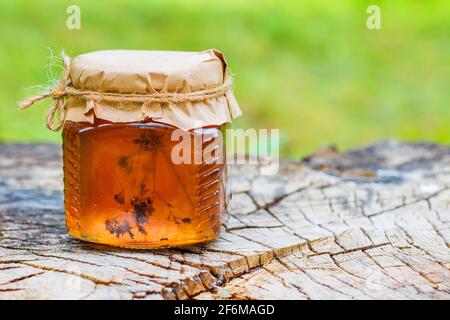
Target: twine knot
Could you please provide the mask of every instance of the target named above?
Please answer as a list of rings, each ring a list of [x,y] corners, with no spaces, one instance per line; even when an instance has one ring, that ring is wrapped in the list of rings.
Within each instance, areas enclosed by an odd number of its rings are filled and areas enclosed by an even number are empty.
[[[66,95],[66,92],[62,91],[52,91],[51,93],[51,97],[54,99],[60,99]]]

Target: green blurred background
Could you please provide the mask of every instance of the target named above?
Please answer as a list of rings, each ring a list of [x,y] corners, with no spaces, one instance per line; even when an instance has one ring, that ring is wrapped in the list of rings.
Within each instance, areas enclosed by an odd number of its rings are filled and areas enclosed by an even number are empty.
[[[429,140],[450,144],[450,57],[450,1],[412,0],[379,1],[373,0],[272,1],[254,0],[192,1],[13,1],[2,0],[0,4],[0,113],[0,141],[60,141],[60,134],[48,131],[43,122],[49,101],[41,102],[28,111],[19,111],[16,102],[27,95],[37,93],[30,86],[48,83],[49,47],[56,53],[63,49],[71,56],[98,49],[134,49],[201,50],[212,47],[225,51],[235,78],[235,93],[245,114],[236,123],[236,127],[281,128],[281,155],[295,157],[306,154],[324,144],[334,143],[343,150],[386,138],[399,138],[409,140]],[[366,26],[368,4],[377,4],[381,7],[382,29],[370,31]],[[67,6],[75,3],[81,7],[81,30],[66,29]]]

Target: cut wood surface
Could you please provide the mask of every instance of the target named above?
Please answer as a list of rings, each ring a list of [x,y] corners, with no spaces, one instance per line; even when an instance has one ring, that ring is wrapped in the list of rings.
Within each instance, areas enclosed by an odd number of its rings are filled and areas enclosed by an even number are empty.
[[[450,299],[450,148],[431,144],[386,141],[341,154],[327,147],[300,161],[282,161],[278,176],[260,176],[258,167],[250,165],[234,166],[231,170],[232,199],[231,204],[231,217],[224,226],[220,239],[203,245],[159,250],[130,250],[84,243],[71,238],[66,234],[63,205],[61,155],[58,145],[16,145],[0,144],[0,299],[319,299]]]

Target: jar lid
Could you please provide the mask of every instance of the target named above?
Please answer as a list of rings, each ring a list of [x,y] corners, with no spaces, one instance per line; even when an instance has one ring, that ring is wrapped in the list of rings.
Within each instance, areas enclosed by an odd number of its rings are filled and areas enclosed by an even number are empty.
[[[70,77],[72,88],[98,93],[94,99],[87,94],[83,96],[68,95],[65,120],[93,122],[95,118],[116,122],[135,122],[150,119],[188,130],[198,127],[224,124],[239,116],[241,112],[230,86],[224,89],[224,85],[232,83],[228,72],[226,60],[222,52],[213,49],[200,52],[116,50],[96,51],[80,55],[73,59],[70,66]],[[120,96],[160,96],[166,98],[146,101],[122,100]],[[116,94],[117,98],[113,101],[109,99],[101,100],[102,94]],[[206,93],[216,93],[204,95]]]

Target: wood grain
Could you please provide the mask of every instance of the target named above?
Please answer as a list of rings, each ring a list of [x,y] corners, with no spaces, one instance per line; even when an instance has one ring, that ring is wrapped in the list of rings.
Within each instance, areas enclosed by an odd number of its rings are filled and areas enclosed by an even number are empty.
[[[290,299],[450,299],[450,148],[432,144],[385,141],[345,153],[339,154],[332,148],[325,148],[301,161],[282,161],[279,174],[275,176],[261,176],[257,166],[244,165],[231,167],[232,202],[231,217],[224,227],[219,240],[200,246],[148,251],[120,249],[88,244],[72,239],[67,235],[64,222],[61,157],[58,145],[14,145],[0,144],[0,299]]]

